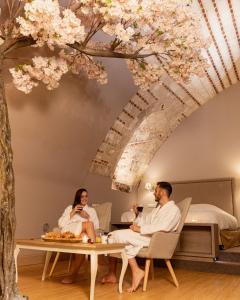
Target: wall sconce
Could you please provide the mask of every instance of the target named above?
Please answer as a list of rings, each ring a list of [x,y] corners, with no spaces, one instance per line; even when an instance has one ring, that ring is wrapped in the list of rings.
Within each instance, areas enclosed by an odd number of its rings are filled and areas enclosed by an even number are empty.
[[[153,192],[155,187],[155,185],[149,182],[148,181],[145,185],[145,189],[150,192]]]

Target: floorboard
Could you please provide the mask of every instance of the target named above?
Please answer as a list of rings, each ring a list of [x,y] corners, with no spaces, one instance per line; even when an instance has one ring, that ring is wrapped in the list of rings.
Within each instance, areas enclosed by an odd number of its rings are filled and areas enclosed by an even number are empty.
[[[130,295],[126,291],[130,281],[130,274],[129,269],[126,275],[124,283],[124,293],[120,295],[115,284],[107,284],[103,285],[97,281],[95,291],[95,299],[127,300],[148,300],[146,299],[177,300],[240,300],[240,275],[219,274],[198,272],[181,269],[176,269],[176,275],[179,281],[180,287],[176,288],[173,284],[167,269],[155,267],[155,280],[149,280],[148,289],[145,293],[140,289],[136,292]],[[64,272],[67,268],[66,262],[59,262],[57,266],[55,274],[51,279],[47,279],[45,282],[41,282],[42,265],[22,266],[19,270],[19,288],[21,293],[28,296],[30,300],[72,300],[77,299],[88,300],[90,282],[89,277],[89,272],[82,270],[76,283],[71,285],[64,285],[60,282]],[[98,277],[103,274],[106,268],[100,265]]]

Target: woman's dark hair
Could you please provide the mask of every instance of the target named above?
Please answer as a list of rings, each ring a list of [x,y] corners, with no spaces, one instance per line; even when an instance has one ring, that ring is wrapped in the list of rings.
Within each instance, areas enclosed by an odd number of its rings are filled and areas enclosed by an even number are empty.
[[[170,183],[168,182],[158,182],[157,185],[163,189],[166,190],[166,191],[168,195],[169,198],[172,193],[172,187]]]
[[[81,197],[83,192],[89,193],[88,192],[85,188],[81,188],[77,190],[75,196],[74,201],[72,207],[74,208],[76,205],[81,204]]]

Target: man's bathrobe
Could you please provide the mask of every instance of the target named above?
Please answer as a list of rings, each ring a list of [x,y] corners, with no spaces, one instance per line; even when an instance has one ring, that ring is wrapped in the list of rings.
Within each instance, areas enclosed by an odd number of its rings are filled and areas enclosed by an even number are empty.
[[[149,246],[151,235],[156,232],[161,231],[171,232],[176,230],[180,220],[181,216],[180,210],[174,201],[170,201],[161,207],[160,205],[152,210],[152,212],[143,217],[136,219],[135,223],[140,226],[140,233],[135,232],[130,229],[119,230],[111,232],[111,239],[116,243],[123,243],[130,244],[126,248],[126,253],[129,259],[135,257],[141,248]]]

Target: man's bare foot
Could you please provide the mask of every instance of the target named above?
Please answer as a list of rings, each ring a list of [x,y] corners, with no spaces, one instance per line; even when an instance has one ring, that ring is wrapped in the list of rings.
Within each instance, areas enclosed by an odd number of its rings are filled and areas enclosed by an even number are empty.
[[[76,275],[71,275],[62,279],[61,283],[66,284],[71,284],[75,282],[76,280]]]
[[[132,285],[127,291],[130,293],[135,292],[138,288],[141,282],[144,277],[145,272],[143,270],[139,269],[133,276],[132,281]]]
[[[115,275],[116,274],[108,274],[104,276],[103,276],[101,280],[102,285],[103,284],[108,283],[117,283],[117,279]]]

